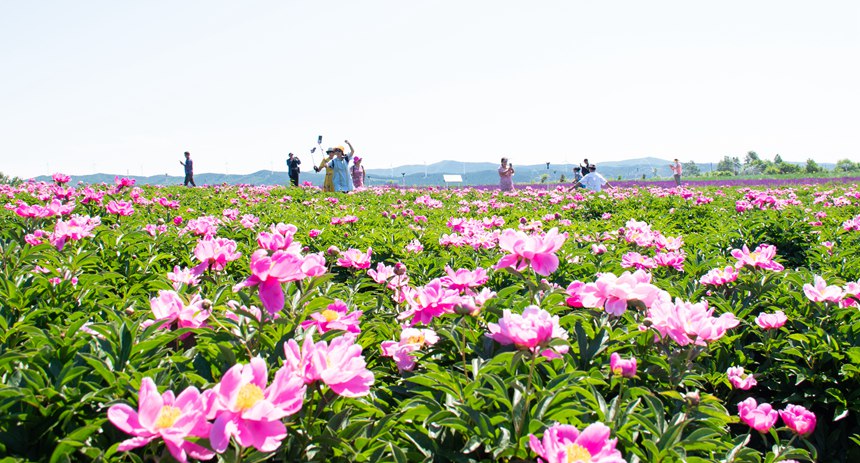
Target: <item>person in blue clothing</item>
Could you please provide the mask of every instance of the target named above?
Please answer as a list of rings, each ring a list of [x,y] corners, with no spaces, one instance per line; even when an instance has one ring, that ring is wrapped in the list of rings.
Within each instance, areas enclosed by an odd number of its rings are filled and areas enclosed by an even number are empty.
[[[349,146],[349,153],[344,153],[344,148],[340,146],[333,148],[335,155],[333,159],[325,165],[333,169],[333,179],[334,191],[346,193],[353,190],[353,184],[349,170],[349,164],[354,154],[354,149],[348,140],[345,140],[346,145]]]
[[[184,186],[188,186],[189,182],[192,186],[196,187],[193,177],[193,162],[190,157],[190,152],[185,151],[184,154],[185,158],[185,162],[179,161],[184,166],[185,176],[184,182]]]

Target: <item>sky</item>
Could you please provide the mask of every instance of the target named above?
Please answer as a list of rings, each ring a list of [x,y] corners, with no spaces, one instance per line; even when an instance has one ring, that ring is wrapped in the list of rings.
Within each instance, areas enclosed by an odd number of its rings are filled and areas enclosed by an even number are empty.
[[[191,151],[196,171],[244,174],[266,169],[284,171],[287,152],[297,153],[307,171],[318,134],[326,147],[351,142],[368,169],[451,160],[494,163],[506,155],[514,164],[575,163],[586,157],[595,162],[652,157],[709,162],[754,151],[767,160],[778,154],[787,161],[860,159],[860,2],[773,0],[704,2],[623,0],[602,2],[573,0],[509,1],[267,1],[86,0],[80,1],[0,1],[0,172],[25,178],[57,172],[71,174],[182,175],[182,152]]]

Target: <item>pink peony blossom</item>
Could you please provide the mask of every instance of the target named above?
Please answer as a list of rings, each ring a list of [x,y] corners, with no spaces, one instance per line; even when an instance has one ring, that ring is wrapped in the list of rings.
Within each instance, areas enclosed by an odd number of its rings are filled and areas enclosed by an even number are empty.
[[[637,360],[634,358],[626,359],[622,359],[617,352],[613,352],[610,357],[610,368],[613,374],[628,378],[632,378],[636,375],[637,369]]]
[[[374,374],[367,369],[361,346],[355,343],[354,335],[343,335],[333,339],[328,343],[324,341],[320,341],[314,344],[312,339],[313,331],[307,333],[302,349],[298,351],[296,343],[285,345],[289,367],[308,384],[321,381],[337,394],[346,397],[360,397],[369,394],[370,388],[374,381]]]
[[[647,269],[652,269],[657,267],[657,264],[653,258],[650,258],[636,252],[628,252],[622,256],[621,265],[622,268],[629,268],[634,267],[638,270]]]
[[[728,329],[736,327],[739,322],[732,313],[724,313],[719,317],[712,317],[714,309],[708,307],[707,300],[695,304],[676,299],[674,303],[668,300],[657,301],[648,311],[648,317],[651,323],[650,327],[656,330],[663,339],[670,338],[682,346],[692,344],[703,346],[722,337]]]
[[[85,237],[89,237],[94,236],[92,232],[101,222],[100,217],[79,216],[75,215],[68,221],[58,220],[54,228],[54,231],[49,235],[48,239],[51,244],[56,247],[58,251],[62,251],[66,242],[79,240]]]
[[[699,282],[704,285],[721,286],[727,283],[736,281],[739,275],[734,266],[728,266],[723,269],[718,268],[710,270],[709,272],[700,278]]]
[[[379,262],[375,270],[371,269],[367,271],[368,275],[378,284],[384,284],[388,282],[386,281],[395,275],[393,266],[387,266],[383,263]]]
[[[565,301],[568,306],[573,307],[583,307],[582,298],[582,292],[585,288],[586,284],[580,281],[575,280],[566,288],[566,292],[568,296]]]
[[[684,251],[669,251],[665,252],[657,252],[654,257],[654,261],[658,267],[671,267],[680,272],[684,272],[684,262],[686,255]]]
[[[310,265],[310,269],[315,272],[319,272],[319,255],[313,255],[303,258],[298,255],[283,251],[276,251],[270,256],[264,248],[252,253],[250,267],[252,275],[234,288],[235,292],[242,287],[258,286],[259,296],[264,307],[271,314],[275,314],[284,308],[285,300],[282,284],[288,282],[301,280],[308,275],[306,266]]]
[[[174,267],[173,272],[168,272],[167,275],[168,280],[172,282],[173,290],[179,291],[183,284],[189,286],[189,287],[196,286],[200,283],[199,274],[194,273],[193,269],[181,268],[178,265]]]
[[[778,311],[772,314],[768,313],[760,313],[755,320],[756,324],[761,328],[766,330],[777,329],[781,328],[787,321],[786,315],[782,311]]]
[[[326,309],[320,312],[310,314],[311,320],[306,320],[301,323],[302,328],[307,329],[313,326],[322,334],[332,330],[338,330],[353,333],[360,333],[359,320],[363,312],[358,310],[350,312],[347,306],[343,301],[336,299],[333,303],[328,305]]]
[[[423,347],[434,345],[439,339],[438,335],[430,329],[406,328],[402,329],[399,341],[385,341],[381,343],[382,357],[392,357],[395,361],[399,371],[412,371],[416,365],[414,353]]]
[[[730,367],[727,371],[727,376],[729,381],[735,389],[748,390],[757,385],[757,382],[753,374],[746,374],[743,367],[737,366],[739,367]]]
[[[650,275],[641,269],[633,273],[625,272],[619,277],[611,273],[599,274],[597,281],[586,284],[580,293],[582,307],[591,308],[604,308],[610,315],[621,316],[626,310],[630,301],[640,301],[647,307],[651,307],[657,300],[669,297],[666,293],[650,283],[651,279]]]
[[[771,405],[767,403],[763,403],[758,405],[754,398],[749,398],[738,404],[739,414],[741,420],[748,425],[759,432],[764,433],[768,432],[773,426],[777,420],[778,416],[777,411],[772,409]]]
[[[534,305],[525,308],[522,314],[511,313],[510,309],[505,309],[498,323],[488,323],[488,331],[487,336],[504,345],[512,345],[521,350],[529,350],[535,354],[540,354],[548,358],[559,358],[569,350],[568,346],[562,345],[548,348],[549,343],[554,339],[568,339],[568,333],[559,326],[559,317],[550,315],[546,310]]]
[[[771,245],[761,244],[751,253],[745,244],[741,250],[735,249],[731,251],[731,255],[739,261],[734,265],[739,269],[746,266],[774,271],[780,271],[785,270],[783,266],[773,260],[776,255],[776,247]]]
[[[365,252],[352,248],[345,251],[340,252],[340,257],[337,262],[339,266],[347,268],[366,269],[370,267],[372,250],[370,248]]]
[[[798,405],[788,404],[784,410],[780,410],[779,414],[786,426],[798,435],[805,437],[811,434],[814,430],[817,422],[816,415],[802,406]]]
[[[204,392],[204,398],[208,408],[207,419],[214,420],[209,435],[211,446],[217,453],[224,453],[232,437],[242,447],[253,447],[262,452],[271,452],[279,448],[281,442],[287,435],[285,426],[282,421],[284,417],[295,414],[301,409],[306,388],[301,378],[291,374],[290,369],[284,368],[277,371],[271,384],[267,386],[267,363],[259,357],[253,357],[247,365],[236,364],[225,373],[219,383],[211,389]]]
[[[157,297],[150,299],[151,310],[155,319],[143,322],[142,326],[147,327],[158,322],[161,328],[170,328],[173,324],[177,328],[200,328],[206,326],[206,321],[210,315],[210,310],[204,308],[202,299],[199,295],[195,295],[190,302],[186,305],[183,299],[174,291],[160,290]]]
[[[446,313],[453,313],[454,309],[461,301],[460,295],[458,291],[451,289],[445,288],[440,278],[435,278],[422,287],[415,288],[413,292],[404,293],[405,298],[404,302],[408,305],[408,309],[397,316],[400,321],[411,317],[410,324],[413,325],[421,323],[425,324],[429,323],[432,319]]]
[[[107,212],[111,214],[122,216],[129,216],[135,213],[134,212],[133,203],[124,201],[111,200],[106,207]]]
[[[62,185],[69,182],[70,180],[70,176],[60,173],[54,173],[52,176],[53,181],[58,185]]]
[[[598,422],[590,425],[581,432],[573,425],[555,424],[546,430],[541,440],[532,434],[529,435],[529,443],[531,450],[536,453],[540,462],[547,463],[626,463],[620,452],[615,448],[617,439],[610,439],[610,429],[602,423]]]
[[[187,441],[186,438],[205,438],[209,435],[210,423],[206,421],[204,404],[201,395],[195,387],[189,387],[175,397],[173,392],[168,390],[162,394],[158,393],[156,385],[151,378],[145,377],[141,382],[138,398],[138,411],[125,404],[112,405],[107,412],[108,419],[120,430],[135,437],[124,441],[118,447],[118,451],[128,451],[145,445],[159,437],[163,440],[172,456],[182,463],[187,462],[189,457],[206,460],[215,457],[213,452],[197,444]]]
[[[446,265],[445,270],[447,276],[441,278],[441,282],[445,287],[459,291],[461,294],[483,285],[489,280],[485,269],[479,267],[472,271],[467,269],[462,268],[455,271]]]
[[[555,254],[561,247],[567,238],[567,233],[559,234],[557,228],[553,228],[543,235],[538,234],[528,235],[524,232],[507,229],[502,232],[499,238],[499,247],[509,253],[505,256],[492,268],[498,269],[510,267],[517,271],[521,272],[530,267],[536,273],[543,276],[547,276],[556,271],[559,264],[558,258]]]
[[[227,263],[236,260],[241,257],[241,253],[237,252],[237,244],[235,241],[223,238],[213,238],[208,236],[199,240],[194,250],[195,257],[202,263],[194,269],[197,274],[202,274],[205,270],[210,269],[217,272],[225,269]]]
[[[607,248],[605,245],[601,244],[592,244],[591,247],[592,254],[599,255],[603,254],[607,252]]]
[[[828,286],[823,278],[817,275],[814,278],[814,285],[804,284],[803,291],[807,298],[814,302],[832,302],[837,303],[841,301],[843,297],[843,292],[841,287],[833,285]]]

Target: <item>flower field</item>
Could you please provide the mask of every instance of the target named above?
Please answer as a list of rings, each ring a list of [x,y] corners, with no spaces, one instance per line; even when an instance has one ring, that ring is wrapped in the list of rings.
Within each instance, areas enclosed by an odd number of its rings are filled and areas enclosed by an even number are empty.
[[[242,186],[141,188],[124,178],[112,185],[70,186],[60,173],[53,182],[0,186],[5,202],[0,221],[0,461],[212,461],[701,462],[860,462],[860,188],[855,184],[617,188],[599,194],[565,187],[500,191],[473,189],[369,189],[328,198],[320,189]]]

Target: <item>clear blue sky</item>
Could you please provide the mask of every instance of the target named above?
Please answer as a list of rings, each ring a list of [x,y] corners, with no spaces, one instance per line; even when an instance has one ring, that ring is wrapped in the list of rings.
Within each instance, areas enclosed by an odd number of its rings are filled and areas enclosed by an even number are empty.
[[[0,172],[25,177],[52,173],[181,174],[182,151],[191,150],[197,172],[249,173],[261,169],[285,170],[284,159],[290,150],[310,164],[310,150],[321,133],[326,147],[350,139],[370,169],[448,159],[495,162],[505,154],[516,164],[616,160],[648,156],[708,162],[754,150],[767,159],[778,153],[786,160],[830,162],[860,156],[860,1],[846,0],[814,2],[787,0],[701,2],[697,1],[393,1],[54,1],[0,2]]]

